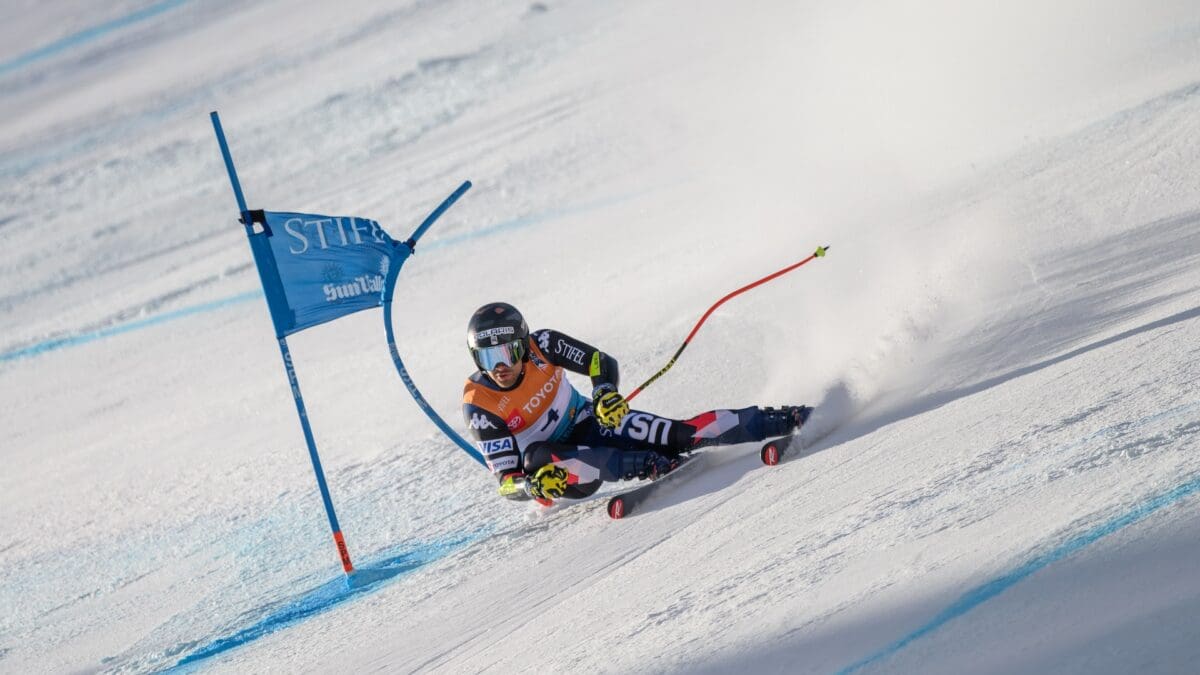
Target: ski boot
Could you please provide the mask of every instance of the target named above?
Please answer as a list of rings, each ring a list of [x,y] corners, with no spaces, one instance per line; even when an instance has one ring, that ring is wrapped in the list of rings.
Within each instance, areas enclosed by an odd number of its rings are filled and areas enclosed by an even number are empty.
[[[767,438],[778,437],[765,443],[760,450],[760,458],[763,463],[770,466],[777,465],[793,444],[800,430],[809,417],[813,408],[803,406],[784,406],[780,408],[762,408],[762,426],[763,436]]]
[[[629,458],[629,466],[639,472],[626,474],[625,479],[637,478],[648,479],[645,483],[610,498],[607,507],[608,516],[613,519],[621,519],[655,494],[666,481],[661,479],[670,479],[676,470],[680,468],[685,462],[695,462],[695,458],[664,454],[654,451],[631,451],[625,453]],[[693,467],[701,465],[698,463],[691,463]]]
[[[654,480],[674,470],[682,462],[678,456],[669,456],[653,451],[624,451],[621,457],[621,475],[623,480],[644,479]]]
[[[790,435],[799,430],[812,412],[812,408],[808,406],[784,406],[779,408],[766,407],[761,409],[761,423],[762,437],[769,438]]]

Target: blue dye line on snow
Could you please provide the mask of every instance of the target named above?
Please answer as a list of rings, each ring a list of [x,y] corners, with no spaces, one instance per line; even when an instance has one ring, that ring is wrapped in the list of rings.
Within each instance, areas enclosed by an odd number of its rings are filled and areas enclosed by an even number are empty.
[[[173,668],[181,669],[249,643],[269,634],[331,609],[360,595],[379,589],[386,582],[417,570],[489,535],[492,529],[486,528],[470,534],[404,547],[397,553],[379,562],[359,568],[348,577],[342,576],[320,585],[296,597],[278,602],[260,609],[260,617],[250,625],[208,643],[183,657]]]
[[[1200,492],[1200,478],[1196,478],[1165,493],[1149,499],[1137,505],[1130,511],[1092,529],[1069,539],[1057,547],[1032,559],[1009,573],[994,579],[969,591],[927,623],[877,652],[838,671],[838,675],[848,675],[893,656],[917,640],[935,631],[944,625],[1008,590],[1016,584],[1040,570],[1071,555],[1105,537],[1142,520],[1160,509]]]
[[[142,329],[192,315],[213,311],[263,296],[262,291],[253,291],[211,302],[169,312],[133,322],[82,334],[44,341],[22,349],[0,354],[0,363],[17,360],[60,349],[84,344],[109,337]]]
[[[126,15],[70,35],[44,46],[25,53],[0,64],[0,75],[95,40],[105,35],[161,14],[184,4],[188,0],[165,0]]]
[[[101,339],[150,327],[174,320],[217,310],[263,296],[262,291],[253,291],[204,304],[185,308],[119,326],[73,336],[51,339],[20,349],[0,354],[0,363],[22,359],[60,349],[89,343]],[[418,245],[420,251],[433,250],[528,227],[550,220],[609,207],[639,196],[642,192],[628,194],[542,214],[523,217],[500,223],[474,231]]]

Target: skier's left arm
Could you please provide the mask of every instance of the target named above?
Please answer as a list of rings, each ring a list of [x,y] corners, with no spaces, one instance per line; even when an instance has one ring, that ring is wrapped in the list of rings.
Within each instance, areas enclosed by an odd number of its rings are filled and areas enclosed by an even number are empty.
[[[610,387],[614,392],[619,386],[619,366],[615,358],[581,341],[555,330],[544,329],[532,332],[531,337],[536,343],[542,353],[550,363],[576,373],[587,375],[591,378],[593,388],[604,386]]]
[[[601,424],[614,429],[629,410],[627,402],[619,393],[619,366],[615,358],[581,341],[554,330],[544,329],[530,334],[550,363],[574,372],[588,375],[591,379],[593,387],[592,395],[594,411]]]

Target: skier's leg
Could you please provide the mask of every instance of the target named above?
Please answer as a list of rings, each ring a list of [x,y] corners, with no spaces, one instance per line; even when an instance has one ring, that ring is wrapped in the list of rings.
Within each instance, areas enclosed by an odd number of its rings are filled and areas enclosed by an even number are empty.
[[[681,421],[663,417],[642,411],[629,411],[615,430],[604,427],[593,418],[588,418],[579,423],[568,439],[569,442],[581,445],[612,447],[624,450],[653,450],[671,457],[676,457],[682,452],[692,449],[692,437],[696,429]]]
[[[690,440],[691,450],[716,445],[725,445],[758,441],[790,434],[803,425],[812,409],[806,406],[785,406],[778,408],[751,407],[735,410],[712,410],[683,422],[693,429]]]
[[[590,418],[583,421],[570,436],[569,442],[592,446],[610,446],[625,449],[651,449],[673,457],[683,453],[710,446],[753,442],[787,435],[802,425],[811,409],[805,406],[785,406],[780,408],[751,407],[734,410],[722,409],[706,412],[687,420],[676,420],[641,411],[631,411],[615,429],[604,428]]]
[[[613,447],[593,447],[543,441],[531,443],[524,453],[523,465],[526,475],[532,476],[542,467],[552,464],[565,470],[567,474],[567,487],[563,497],[576,499],[591,496],[603,482],[652,477],[673,468],[673,462],[653,450],[624,450]]]

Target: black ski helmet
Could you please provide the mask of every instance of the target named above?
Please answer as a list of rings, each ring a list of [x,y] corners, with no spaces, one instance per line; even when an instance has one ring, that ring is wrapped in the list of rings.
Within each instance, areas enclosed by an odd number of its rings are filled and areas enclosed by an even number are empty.
[[[473,360],[479,370],[487,370],[480,361],[480,350],[515,341],[520,341],[520,360],[527,360],[529,351],[528,346],[529,328],[520,312],[510,304],[501,302],[493,302],[480,307],[472,316],[468,324],[467,341]]]

